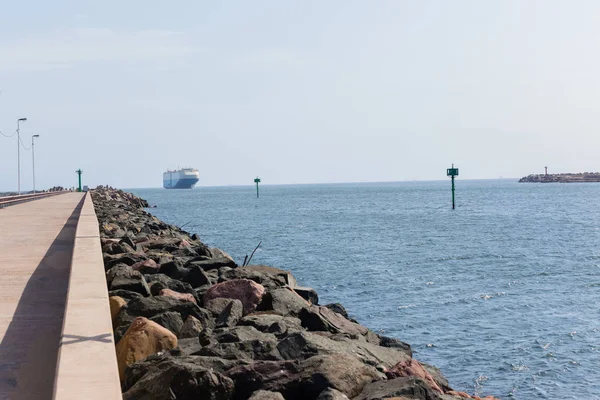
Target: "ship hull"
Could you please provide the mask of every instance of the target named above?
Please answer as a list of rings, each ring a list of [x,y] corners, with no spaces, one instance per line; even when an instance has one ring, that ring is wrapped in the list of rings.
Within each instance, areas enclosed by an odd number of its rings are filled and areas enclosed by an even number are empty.
[[[192,189],[199,180],[199,174],[197,170],[193,169],[183,169],[176,171],[168,171],[163,174],[163,187],[166,189]]]
[[[195,179],[190,178],[188,179],[183,179],[175,180],[163,181],[163,187],[167,189],[188,189],[193,188],[198,181],[200,179],[194,178]]]

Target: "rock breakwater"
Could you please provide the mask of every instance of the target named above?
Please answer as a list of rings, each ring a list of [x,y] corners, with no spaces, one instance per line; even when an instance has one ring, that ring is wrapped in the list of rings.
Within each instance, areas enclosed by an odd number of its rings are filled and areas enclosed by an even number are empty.
[[[220,249],[208,247],[195,235],[161,221],[144,210],[148,203],[128,193],[106,187],[99,187],[91,192],[99,224],[120,377],[125,400],[208,399],[221,400],[380,399],[447,400],[479,397],[453,391],[439,370],[414,359],[409,345],[397,339],[378,335],[350,318],[341,304],[319,305],[317,292],[309,288],[299,287],[291,272],[262,265],[238,266],[232,257]]]
[[[583,173],[573,173],[551,174],[534,174],[524,177],[519,180],[520,183],[566,183],[589,182],[600,182],[600,173],[594,172],[587,172]]]

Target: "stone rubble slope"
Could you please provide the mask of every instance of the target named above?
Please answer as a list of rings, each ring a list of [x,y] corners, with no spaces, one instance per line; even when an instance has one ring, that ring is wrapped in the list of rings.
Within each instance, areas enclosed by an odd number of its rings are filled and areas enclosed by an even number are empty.
[[[120,377],[125,400],[211,399],[216,400],[274,399],[295,400],[355,399],[366,400],[384,399],[447,400],[479,397],[453,391],[438,369],[413,359],[410,346],[400,340],[379,335],[350,318],[341,304],[319,305],[317,293],[312,289],[299,286],[289,271],[262,265],[241,267],[224,251],[206,246],[197,236],[161,221],[143,209],[149,206],[146,201],[123,191],[101,186],[91,191],[99,224]]]

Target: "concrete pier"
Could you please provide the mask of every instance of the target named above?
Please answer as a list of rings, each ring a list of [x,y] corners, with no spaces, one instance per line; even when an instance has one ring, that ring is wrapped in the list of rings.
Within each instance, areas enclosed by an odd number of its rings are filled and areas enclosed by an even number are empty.
[[[97,223],[89,195],[82,193],[67,193],[0,209],[0,399],[19,400],[77,398],[121,398],[120,393],[104,277]],[[74,278],[90,281],[85,289],[92,287],[90,292],[68,282]],[[99,340],[76,333],[97,332],[102,331]],[[101,389],[85,380],[85,373],[95,380]],[[73,335],[66,333],[67,324]],[[98,351],[97,343],[102,343],[103,347]],[[108,360],[108,368],[101,360]],[[76,379],[82,382],[76,386]],[[68,352],[63,349],[70,345]]]

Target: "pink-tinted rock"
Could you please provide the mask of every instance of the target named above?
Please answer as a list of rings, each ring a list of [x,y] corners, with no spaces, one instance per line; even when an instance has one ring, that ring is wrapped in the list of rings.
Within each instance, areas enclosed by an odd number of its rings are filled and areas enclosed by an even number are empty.
[[[140,261],[132,265],[132,269],[139,271],[143,273],[157,273],[160,267],[154,260],[150,259],[146,260]]]
[[[174,298],[184,302],[192,302],[197,304],[196,300],[192,294],[188,293],[182,293],[169,289],[162,289],[159,294],[159,296],[165,296]]]
[[[263,286],[253,281],[246,279],[235,279],[214,285],[208,289],[204,296],[204,304],[208,303],[211,300],[218,298],[227,298],[240,300],[242,302],[244,315],[253,312],[256,308],[265,292],[265,290]]]
[[[435,391],[439,393],[445,393],[435,381],[432,375],[415,359],[408,359],[398,363],[389,369],[385,371],[386,376],[391,379],[402,377],[416,377],[423,380]]]

